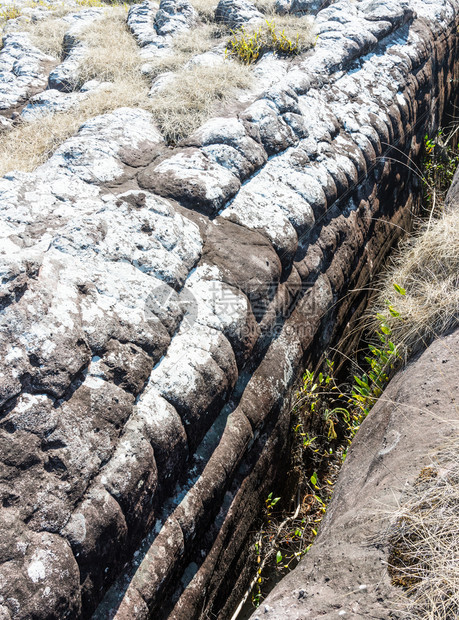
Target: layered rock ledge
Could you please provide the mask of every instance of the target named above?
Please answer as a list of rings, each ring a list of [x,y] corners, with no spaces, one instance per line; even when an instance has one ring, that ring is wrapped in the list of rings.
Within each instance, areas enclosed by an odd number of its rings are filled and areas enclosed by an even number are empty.
[[[418,154],[426,131],[435,131],[449,106],[456,104],[458,20],[455,2],[340,1],[317,13],[318,43],[308,55],[291,64],[284,62],[281,79],[235,115],[210,120],[177,148],[168,149],[149,112],[124,108],[88,121],[33,173],[11,172],[0,180],[1,254],[0,493],[1,497],[0,618],[191,618],[213,613],[227,619],[246,583],[244,547],[249,530],[282,465],[289,424],[289,397],[305,362],[310,364],[363,307],[366,287],[419,204],[420,183],[407,164]],[[35,64],[30,73],[31,95],[36,93]],[[49,85],[66,90],[69,84],[52,79]]]

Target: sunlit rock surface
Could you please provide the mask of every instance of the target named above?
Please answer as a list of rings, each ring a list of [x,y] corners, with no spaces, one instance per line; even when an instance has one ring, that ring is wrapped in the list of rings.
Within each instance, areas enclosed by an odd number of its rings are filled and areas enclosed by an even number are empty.
[[[123,108],[88,121],[33,173],[10,171],[0,182],[1,368],[0,375],[0,493],[1,497],[0,612],[4,618],[197,618],[202,612],[229,618],[247,581],[243,551],[248,532],[282,465],[289,424],[289,399],[304,362],[312,362],[362,308],[365,288],[418,206],[420,189],[416,174],[406,167],[407,157],[416,158],[426,131],[436,130],[448,103],[455,104],[457,40],[456,2],[339,1],[316,14],[316,47],[294,61],[266,56],[262,96],[250,91],[234,112],[210,120],[176,148],[167,148],[150,112]],[[56,60],[47,88],[41,56],[28,45],[12,60],[25,38],[7,39],[1,52],[0,103],[7,127],[14,121],[9,112],[49,103],[50,111],[83,96],[71,64],[81,51],[76,17],[69,19],[67,58]],[[131,7],[127,22],[143,52],[194,26],[196,16],[186,3],[166,1],[160,7],[149,2]],[[83,9],[88,20],[99,19],[99,9]]]

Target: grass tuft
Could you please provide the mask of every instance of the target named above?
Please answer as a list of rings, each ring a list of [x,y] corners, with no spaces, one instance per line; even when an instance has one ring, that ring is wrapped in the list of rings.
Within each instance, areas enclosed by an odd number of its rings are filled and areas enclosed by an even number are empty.
[[[85,7],[98,8],[102,7],[107,6],[106,3],[105,3],[100,0],[76,0],[77,5],[81,7]]]
[[[10,5],[8,6],[4,6],[0,8],[0,22],[6,22],[10,20],[21,16],[22,14],[20,8],[14,5]]]
[[[414,485],[407,493],[404,501],[394,515],[394,519],[389,531],[389,572],[393,584],[402,587],[405,591],[403,606],[403,617],[412,620],[422,618],[440,620],[451,620],[459,617],[459,463],[458,455],[459,443],[457,438],[453,443],[441,450],[436,456],[432,465],[423,469]]]
[[[434,219],[423,227],[418,233],[402,243],[392,267],[386,275],[376,303],[378,312],[384,315],[386,321],[392,331],[392,338],[404,351],[407,356],[426,346],[435,338],[447,332],[459,324],[459,212],[452,209],[442,213],[438,219]],[[402,296],[395,288],[394,283],[406,290]],[[399,316],[394,315],[394,308]]]
[[[149,108],[153,113],[166,140],[170,143],[174,144],[187,136],[215,113],[215,106],[228,101],[233,97],[235,88],[246,88],[250,85],[251,77],[249,69],[232,62],[226,62],[215,67],[197,66],[179,71],[172,81],[165,86],[151,101]]]
[[[190,0],[193,7],[198,13],[202,21],[209,24],[214,22],[215,11],[219,0]]]
[[[188,55],[188,57],[208,51],[220,43],[224,33],[219,25],[214,24],[203,24],[199,25],[190,31],[186,31],[179,34],[174,38],[173,51]]]
[[[284,32],[285,36],[290,39],[294,39],[298,34],[299,46],[299,54],[313,46],[316,36],[314,30],[312,17],[306,16],[299,16],[287,14],[283,15],[272,14],[267,16],[267,20],[271,23],[273,23],[277,32]]]
[[[63,38],[66,31],[69,27],[68,23],[58,17],[50,17],[52,18],[36,21],[29,21],[21,25],[21,30],[29,33],[32,44],[46,54],[53,56],[54,58],[61,59],[63,52]]]
[[[257,9],[263,14],[269,16],[271,20],[274,17],[279,17],[275,12],[275,0],[254,0],[253,4],[254,4]]]
[[[116,6],[107,11],[103,19],[96,20],[84,30],[80,38],[88,48],[88,52],[79,68],[80,79],[81,83],[94,79],[112,82],[121,79],[131,80],[139,74],[139,68],[140,60],[136,43],[126,26],[126,8],[122,6]]]
[[[265,53],[270,51],[285,56],[294,56],[303,52],[313,45],[313,34],[310,20],[304,17],[284,16],[271,17],[256,29],[247,30],[243,27],[233,31],[226,48],[227,55],[235,57],[244,64],[249,65],[258,61]]]

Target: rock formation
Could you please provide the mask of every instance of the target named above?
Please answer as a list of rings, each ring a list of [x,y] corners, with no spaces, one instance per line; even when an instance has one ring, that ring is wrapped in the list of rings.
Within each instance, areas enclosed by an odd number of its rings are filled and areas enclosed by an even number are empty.
[[[417,611],[408,615],[408,600],[394,582],[397,561],[392,548],[397,528],[410,530],[400,522],[400,506],[406,505],[407,495],[424,505],[425,511],[445,510],[444,498],[437,492],[433,503],[427,502],[420,488],[426,479],[435,478],[451,493],[454,483],[450,480],[445,484],[455,466],[456,448],[459,420],[456,402],[458,393],[456,368],[459,355],[459,330],[448,327],[449,335],[439,334],[431,345],[423,338],[419,344],[421,348],[403,369],[397,373],[363,422],[353,441],[335,486],[333,495],[313,546],[297,567],[280,582],[252,616],[251,620],[267,619],[304,620],[308,618],[365,617],[391,618],[424,617],[428,614]],[[456,220],[459,207],[459,174],[457,170],[445,199],[443,216]],[[421,541],[418,528],[418,535],[413,537],[413,543],[424,562],[428,556],[425,541]],[[428,544],[435,554],[435,537],[448,538],[439,526]],[[425,233],[415,240],[416,244],[426,244]],[[423,565],[424,581],[431,567]],[[413,561],[408,560],[408,573],[413,570]],[[446,562],[450,561],[445,545]],[[437,592],[439,601],[444,594]],[[428,258],[425,267],[430,267]]]
[[[455,2],[439,1],[341,0],[316,14],[317,45],[294,62],[268,54],[261,62],[254,87],[220,118],[213,118],[174,148],[167,147],[151,113],[141,109],[122,108],[89,120],[32,173],[12,171],[0,180],[1,266],[0,493],[1,497],[0,618],[193,618],[208,612],[227,619],[246,583],[244,546],[249,530],[281,468],[289,424],[289,398],[305,361],[312,362],[364,305],[362,289],[374,275],[419,203],[419,181],[406,164],[418,154],[426,130],[434,130],[455,98],[458,20]],[[0,104],[7,127],[15,114],[54,108],[58,99],[66,109],[101,83],[81,85],[75,72],[81,50],[78,20],[98,20],[101,11],[91,8],[69,17],[65,59],[54,67],[20,35],[6,35],[1,53]],[[194,28],[196,14],[186,1],[163,0],[160,7],[149,1],[132,7],[127,20],[147,62],[156,53],[166,53],[174,32]],[[225,63],[222,49],[214,54]]]
[[[340,473],[333,497],[322,523],[319,534],[310,551],[295,569],[282,580],[252,616],[250,620],[293,620],[373,617],[392,619],[405,617],[399,589],[392,584],[388,570],[390,533],[395,513],[407,490],[413,488],[422,470],[431,465],[431,458],[452,439],[457,437],[459,421],[457,406],[457,365],[459,353],[459,331],[439,339],[394,378],[359,430]]]

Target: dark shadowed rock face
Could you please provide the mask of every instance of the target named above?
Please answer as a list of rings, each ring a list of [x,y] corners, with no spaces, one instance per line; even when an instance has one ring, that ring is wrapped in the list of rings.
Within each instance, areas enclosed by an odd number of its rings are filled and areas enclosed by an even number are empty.
[[[406,490],[412,488],[422,469],[430,464],[432,455],[446,444],[449,438],[457,438],[459,426],[459,413],[457,409],[457,366],[459,359],[459,330],[451,335],[437,340],[415,361],[411,363],[393,379],[355,437],[336,484],[334,494],[314,545],[296,569],[283,579],[252,616],[250,620],[294,620],[375,617],[384,619],[403,618],[399,591],[391,582],[387,569],[390,524]]]
[[[318,43],[309,55],[286,67],[280,79],[235,118],[211,119],[177,149],[166,148],[149,112],[124,108],[88,121],[33,173],[12,172],[0,180],[0,354],[0,524],[0,618],[14,618],[196,618],[201,613],[227,618],[246,582],[238,558],[252,524],[280,469],[289,426],[288,400],[304,363],[313,361],[361,309],[365,295],[357,292],[368,284],[418,205],[420,189],[417,179],[405,166],[405,157],[415,158],[427,129],[437,127],[448,101],[456,102],[456,3],[347,2],[343,0],[317,13]],[[128,23],[143,51],[165,49],[174,33],[191,27],[195,16],[187,2],[165,2],[159,17],[152,3],[130,8]],[[51,76],[62,91],[53,98],[67,102],[81,55],[78,20],[97,20],[100,10],[88,9],[69,19],[68,54]],[[31,52],[31,74],[19,88],[17,101],[32,89],[35,51]]]

